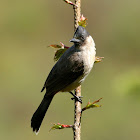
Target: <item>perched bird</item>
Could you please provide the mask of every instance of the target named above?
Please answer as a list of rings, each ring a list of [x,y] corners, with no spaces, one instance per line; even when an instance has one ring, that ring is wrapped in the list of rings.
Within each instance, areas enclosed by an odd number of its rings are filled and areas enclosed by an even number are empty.
[[[31,121],[31,127],[36,134],[39,130],[44,117],[51,102],[55,94],[59,92],[59,91],[64,92],[69,92],[74,96],[75,96],[76,100],[81,101],[80,97],[78,97],[74,95],[71,91],[78,87],[85,79],[90,72],[92,68],[95,61],[96,50],[94,41],[93,39],[84,27],[80,26],[76,29],[74,36],[74,37],[69,41],[74,43],[74,45],[65,51],[65,52],[57,62],[52,69],[49,74],[41,91],[42,93],[46,88],[46,92],[43,99],[41,103],[33,115]]]

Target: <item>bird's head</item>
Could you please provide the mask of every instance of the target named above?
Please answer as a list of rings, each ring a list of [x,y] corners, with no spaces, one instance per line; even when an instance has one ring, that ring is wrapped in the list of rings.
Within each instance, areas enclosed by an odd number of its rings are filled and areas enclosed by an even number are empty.
[[[75,32],[74,35],[73,39],[70,40],[70,42],[73,42],[75,44],[79,44],[80,45],[84,43],[84,42],[87,38],[88,36],[89,38],[89,34],[85,28],[81,26],[78,26],[78,27]]]

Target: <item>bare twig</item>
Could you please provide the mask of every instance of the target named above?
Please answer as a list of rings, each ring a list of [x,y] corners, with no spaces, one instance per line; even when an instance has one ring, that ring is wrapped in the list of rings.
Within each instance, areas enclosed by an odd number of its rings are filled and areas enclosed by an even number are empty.
[[[80,21],[81,13],[81,0],[75,0],[75,5],[77,6],[74,6],[74,27],[75,31],[76,29],[79,25],[78,22]]]
[[[80,140],[81,138],[81,125],[79,125],[81,121],[80,122],[81,118],[81,103],[79,101],[75,101],[75,108],[74,113],[75,111],[74,118],[74,124],[73,128],[74,136],[74,140]],[[81,96],[81,86],[79,86],[75,91],[76,96]]]
[[[77,5],[69,0],[64,0],[65,2],[71,5],[78,7]]]

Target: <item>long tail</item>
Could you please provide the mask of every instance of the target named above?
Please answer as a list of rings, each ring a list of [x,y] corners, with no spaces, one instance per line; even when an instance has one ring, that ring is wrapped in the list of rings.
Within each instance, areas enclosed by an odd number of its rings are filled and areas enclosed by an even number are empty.
[[[37,133],[38,133],[40,127],[44,117],[51,102],[54,96],[47,96],[46,98],[45,96],[37,109],[33,115],[31,121],[31,127],[32,127],[34,132]]]

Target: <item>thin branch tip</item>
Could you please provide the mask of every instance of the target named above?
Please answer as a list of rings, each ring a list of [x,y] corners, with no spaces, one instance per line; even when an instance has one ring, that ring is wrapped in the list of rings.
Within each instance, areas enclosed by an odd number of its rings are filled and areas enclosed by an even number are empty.
[[[77,9],[78,7],[79,6],[69,0],[64,0],[65,3],[66,1],[66,3],[76,7]]]
[[[52,130],[60,129],[69,128],[73,128],[73,125],[68,125],[57,123],[56,125],[55,122],[49,131],[50,132]]]

